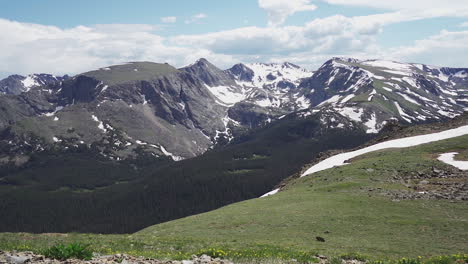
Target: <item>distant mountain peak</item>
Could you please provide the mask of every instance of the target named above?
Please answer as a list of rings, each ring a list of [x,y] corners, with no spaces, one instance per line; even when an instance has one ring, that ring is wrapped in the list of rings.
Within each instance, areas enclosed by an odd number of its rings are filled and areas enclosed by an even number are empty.
[[[357,63],[361,62],[361,60],[356,58],[348,57],[334,57],[329,61],[338,61],[352,63]]]
[[[204,58],[200,58],[194,63],[185,67],[179,69],[186,72],[187,72],[199,78],[207,85],[212,87],[215,86],[235,86],[235,84],[231,77],[225,72],[214,65]]]
[[[205,58],[201,58],[197,60],[195,64],[212,64]]]
[[[17,95],[28,91],[33,88],[42,86],[46,86],[52,84],[68,79],[70,77],[67,75],[57,77],[56,75],[41,73],[39,74],[30,74],[25,76],[14,74],[16,75],[11,75],[4,79],[0,81],[0,93],[7,94],[13,94]]]

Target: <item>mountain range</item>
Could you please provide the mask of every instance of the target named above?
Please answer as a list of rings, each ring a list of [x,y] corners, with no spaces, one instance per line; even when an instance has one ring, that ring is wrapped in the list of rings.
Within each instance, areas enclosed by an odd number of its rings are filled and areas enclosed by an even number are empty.
[[[220,143],[224,144],[250,129],[259,127],[292,113],[307,115],[318,112],[327,113],[322,125],[336,127],[357,126],[371,133],[378,133],[388,121],[394,120],[403,123],[421,123],[452,118],[461,114],[468,105],[468,70],[374,60],[363,61],[345,58],[332,58],[315,72],[311,72],[290,63],[276,64],[237,64],[224,72],[203,58],[181,70],[166,64],[139,62],[111,66],[69,77],[57,77],[45,74],[31,75],[25,77],[14,75],[0,81],[4,96],[0,97],[1,105],[0,128],[9,127],[18,137],[9,138],[17,145],[28,141],[28,135],[36,135],[44,141],[36,149],[55,144],[67,148],[82,144],[89,145],[98,142],[102,143],[102,153],[114,159],[122,159],[131,155],[140,147],[156,156],[168,156],[175,160],[197,156]]]
[[[0,81],[0,188],[1,208],[8,215],[0,226],[3,231],[61,232],[74,231],[113,233],[135,231],[146,226],[214,209],[227,204],[260,196],[298,172],[300,168],[329,150],[354,148],[376,137],[403,126],[446,121],[461,115],[468,107],[468,69],[439,67],[378,60],[360,60],[348,58],[332,58],[315,71],[309,71],[291,63],[274,64],[270,63],[238,64],[227,70],[221,70],[205,59],[200,59],[191,65],[178,69],[166,63],[134,62],[97,69],[70,77],[39,74],[24,76],[14,75]],[[19,208],[31,208],[27,212]]]

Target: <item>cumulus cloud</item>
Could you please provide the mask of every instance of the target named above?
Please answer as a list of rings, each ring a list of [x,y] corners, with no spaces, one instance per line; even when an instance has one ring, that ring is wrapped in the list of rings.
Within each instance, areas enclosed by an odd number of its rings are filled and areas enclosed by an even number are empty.
[[[302,26],[274,27],[247,27],[231,30],[205,34],[195,35],[182,35],[171,38],[170,41],[173,45],[195,47],[207,49],[211,50],[216,53],[220,53],[237,55],[290,54],[296,52],[311,51],[324,54],[340,53],[351,52],[357,50],[365,50],[371,47],[375,44],[375,35],[380,32],[380,22],[376,20],[372,20],[368,23],[363,23],[359,17],[355,18],[350,18],[338,15],[325,18],[316,19]]]
[[[457,8],[466,8],[466,0],[446,0],[442,1],[438,0],[410,0],[412,1],[404,0],[394,0],[390,1],[380,0],[321,0],[331,4],[346,5],[364,6],[378,8],[398,10],[405,9],[412,9],[417,10],[421,9],[442,8],[450,8],[448,9]]]
[[[246,27],[205,34],[164,37],[158,34],[164,26],[140,24],[129,25],[123,24],[84,26],[62,29],[57,27],[11,21],[0,18],[0,73],[16,73],[23,74],[43,72],[58,74],[75,74],[97,68],[129,61],[142,61],[167,62],[177,67],[189,64],[201,57],[205,57],[221,68],[227,68],[238,62],[277,62],[288,61],[314,69],[333,56],[344,56],[362,58],[386,58],[411,62],[417,62],[451,66],[468,66],[468,31],[453,32],[443,31],[433,37],[416,41],[413,45],[404,46],[392,49],[384,48],[378,45],[378,37],[386,25],[426,18],[424,14],[407,10],[393,10],[388,12],[374,15],[351,17],[338,15],[315,19],[300,26]],[[198,19],[203,19],[207,15],[199,14],[192,17]]]
[[[191,24],[196,22],[200,22],[199,21],[206,18],[207,16],[207,15],[203,13],[201,13],[193,15],[190,19],[185,20],[185,24]]]
[[[297,12],[304,11],[312,11],[318,8],[314,5],[310,4],[310,0],[286,0],[288,1],[280,0],[258,0],[259,7],[267,11],[268,17],[268,24],[271,26],[277,26],[283,24],[286,20],[288,16],[292,15]]]
[[[396,59],[411,62],[421,62],[438,66],[467,67],[468,53],[468,31],[460,31],[456,32],[444,30],[439,33],[426,39],[424,39],[415,41],[413,45],[399,47],[391,50],[390,53]]]
[[[362,6],[381,9],[407,11],[412,11],[414,15],[427,17],[454,16],[460,17],[463,16],[468,16],[468,6],[466,0],[443,0],[445,1],[437,0],[393,0],[389,1],[383,0],[321,0],[331,4],[339,5]]]
[[[17,22],[0,19],[0,49],[4,52],[0,52],[0,72],[16,73],[23,74],[43,72],[58,74],[74,74],[109,65],[130,61],[138,61],[145,60],[159,62],[167,62],[176,66],[182,66],[190,63],[201,57],[205,57],[222,66],[226,66],[236,62],[230,55],[216,54],[206,49],[184,47],[165,44],[165,38],[154,33],[155,27],[151,25],[101,25],[90,27],[80,26],[68,29],[61,29],[57,27]]]
[[[173,16],[170,16],[166,17],[161,17],[161,22],[164,23],[176,23],[177,21],[177,17]]]

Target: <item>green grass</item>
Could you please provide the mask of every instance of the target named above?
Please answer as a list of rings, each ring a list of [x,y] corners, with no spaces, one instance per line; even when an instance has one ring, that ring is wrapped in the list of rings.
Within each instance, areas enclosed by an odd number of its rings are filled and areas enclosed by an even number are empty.
[[[157,77],[179,71],[177,69],[167,64],[163,64],[148,62],[136,62],[127,64],[112,66],[109,67],[110,70],[99,69],[99,70],[88,72],[81,74],[90,77],[92,77],[111,85],[120,84],[133,81],[144,80],[150,80]]]
[[[234,248],[255,244],[266,244],[307,249],[311,248],[322,254],[335,255],[350,252],[357,252],[376,257],[405,257],[429,256],[467,251],[468,245],[466,241],[468,212],[466,202],[452,202],[444,200],[405,200],[396,202],[383,195],[370,193],[368,189],[408,189],[399,183],[389,181],[394,173],[403,174],[419,171],[428,171],[434,166],[442,168],[448,166],[433,159],[435,153],[464,150],[468,148],[468,136],[458,138],[414,148],[382,151],[357,158],[352,165],[332,169],[293,181],[283,192],[268,198],[250,200],[224,207],[218,210],[150,227],[136,234],[144,241],[164,237],[180,238],[184,237],[200,241],[209,241],[216,245],[223,245]],[[315,240],[316,235],[326,238],[325,244]],[[366,171],[372,167],[372,172]]]
[[[368,190],[409,189],[398,182],[391,182],[393,175],[406,175],[416,172],[429,172],[433,166],[443,169],[451,167],[435,159],[439,153],[457,151],[464,154],[468,148],[468,136],[456,138],[411,148],[380,151],[355,158],[350,165],[331,169],[291,181],[282,192],[266,198],[249,200],[227,206],[217,210],[153,226],[131,235],[105,235],[71,234],[62,235],[0,234],[0,249],[37,249],[55,243],[73,242],[90,243],[94,252],[111,253],[120,252],[158,258],[185,259],[194,254],[208,253],[212,255],[239,260],[273,259],[282,260],[316,261],[315,254],[356,259],[366,259],[376,264],[427,264],[462,263],[467,255],[450,255],[468,252],[467,232],[468,228],[468,205],[465,201],[454,202],[443,200],[406,200],[396,201],[378,192]],[[318,242],[316,236],[324,237],[325,242]]]
[[[61,244],[55,245],[40,252],[46,257],[54,259],[62,260],[66,260],[72,258],[86,260],[91,260],[93,256],[93,252],[90,250],[88,245],[77,243],[71,243],[67,245]]]

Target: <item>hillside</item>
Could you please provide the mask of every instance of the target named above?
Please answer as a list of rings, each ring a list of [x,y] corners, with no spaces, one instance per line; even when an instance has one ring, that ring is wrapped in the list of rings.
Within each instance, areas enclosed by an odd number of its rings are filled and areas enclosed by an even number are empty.
[[[391,256],[403,256],[432,255],[466,251],[468,247],[465,239],[468,226],[465,220],[468,218],[466,201],[468,197],[466,183],[468,174],[437,160],[439,154],[449,152],[459,152],[461,157],[466,157],[468,146],[467,135],[414,147],[401,149],[383,150],[366,154],[353,159],[350,165],[325,170],[291,181],[277,194],[264,198],[255,199],[235,204],[204,214],[194,216],[154,226],[143,230],[133,235],[148,243],[152,238],[167,239],[190,239],[196,241],[208,241],[220,247],[235,248],[243,248],[249,245],[279,245],[286,247],[313,248],[322,253],[330,255],[348,252],[359,252],[370,255]],[[317,236],[323,237],[325,242],[316,241]]]

